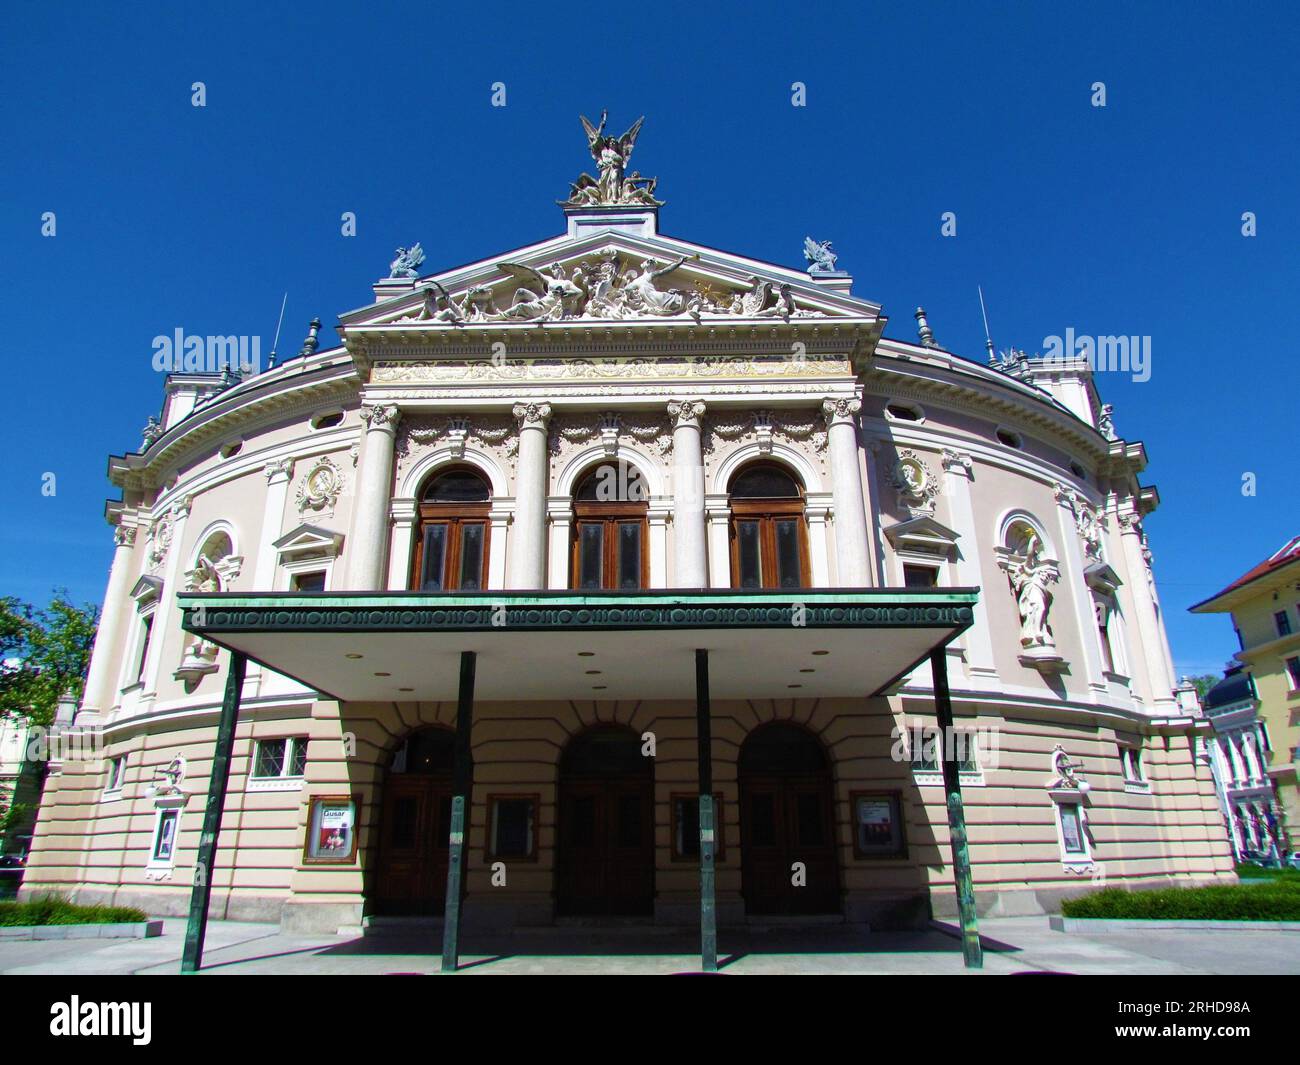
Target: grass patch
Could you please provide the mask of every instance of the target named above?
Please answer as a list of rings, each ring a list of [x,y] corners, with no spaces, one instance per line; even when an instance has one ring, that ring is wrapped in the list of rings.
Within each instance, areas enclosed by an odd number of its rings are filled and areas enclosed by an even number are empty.
[[[1113,887],[1062,902],[1062,915],[1074,918],[1246,921],[1300,921],[1300,879],[1277,878],[1274,882],[1253,886],[1229,885],[1132,891]]]
[[[1279,880],[1300,882],[1300,869],[1287,867],[1279,868],[1264,868],[1254,864],[1243,863],[1235,866],[1235,871],[1239,879],[1262,880]]]
[[[51,895],[24,902],[0,902],[0,927],[88,924],[121,923],[139,923],[147,920],[147,914],[137,908],[99,905],[77,905],[61,897]]]

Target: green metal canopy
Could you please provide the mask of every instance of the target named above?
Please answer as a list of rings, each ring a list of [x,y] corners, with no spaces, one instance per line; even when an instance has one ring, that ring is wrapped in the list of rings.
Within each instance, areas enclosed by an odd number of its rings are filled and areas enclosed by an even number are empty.
[[[205,593],[180,595],[186,629],[331,697],[350,701],[455,699],[460,653],[478,653],[478,700],[574,698],[694,698],[694,650],[710,651],[714,698],[863,696],[883,691],[972,623],[977,588],[897,589],[886,588],[776,591],[690,590],[583,593],[570,592],[498,592],[441,594],[377,592],[278,594]]]

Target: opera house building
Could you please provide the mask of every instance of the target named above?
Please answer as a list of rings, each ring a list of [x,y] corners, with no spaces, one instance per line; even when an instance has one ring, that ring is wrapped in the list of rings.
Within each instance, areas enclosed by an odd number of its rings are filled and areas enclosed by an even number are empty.
[[[141,449],[109,459],[115,550],[87,687],[74,725],[101,735],[103,759],[66,759],[48,779],[24,888],[179,915],[210,904],[210,915],[332,933],[410,917],[444,921],[444,934],[614,919],[701,926],[705,951],[732,926],[843,920],[888,929],[957,915],[969,934],[980,914],[1038,914],[1097,884],[1144,886],[1219,879],[1232,871],[1201,719],[1179,698],[1145,528],[1159,495],[1142,481],[1144,446],[1120,435],[1085,359],[947,351],[920,310],[892,324],[837,265],[829,244],[809,240],[787,267],[661,235],[656,183],[626,166],[640,124],[618,138],[584,120],[597,174],[573,182],[557,237],[428,274],[418,245],[400,253],[360,308],[339,315],[336,342],[313,327],[299,354],[253,373],[172,373]]]

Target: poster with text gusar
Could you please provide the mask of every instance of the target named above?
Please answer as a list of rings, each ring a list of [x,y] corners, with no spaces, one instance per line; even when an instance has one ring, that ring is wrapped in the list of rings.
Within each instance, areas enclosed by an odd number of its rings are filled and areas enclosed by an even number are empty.
[[[354,852],[356,814],[356,803],[352,798],[322,798],[314,800],[308,843],[308,859],[312,861],[348,862],[352,860]]]

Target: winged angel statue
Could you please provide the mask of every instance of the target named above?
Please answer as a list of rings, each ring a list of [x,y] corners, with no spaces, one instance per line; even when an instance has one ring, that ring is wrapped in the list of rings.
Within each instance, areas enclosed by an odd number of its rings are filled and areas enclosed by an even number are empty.
[[[619,138],[605,134],[607,111],[602,111],[599,125],[595,126],[584,116],[580,116],[587,138],[590,152],[597,165],[599,175],[595,178],[584,172],[571,186],[571,194],[565,204],[569,206],[622,205],[638,204],[652,206],[661,205],[652,195],[658,179],[646,178],[636,172],[625,173],[637,137],[644,121],[643,115]]]

